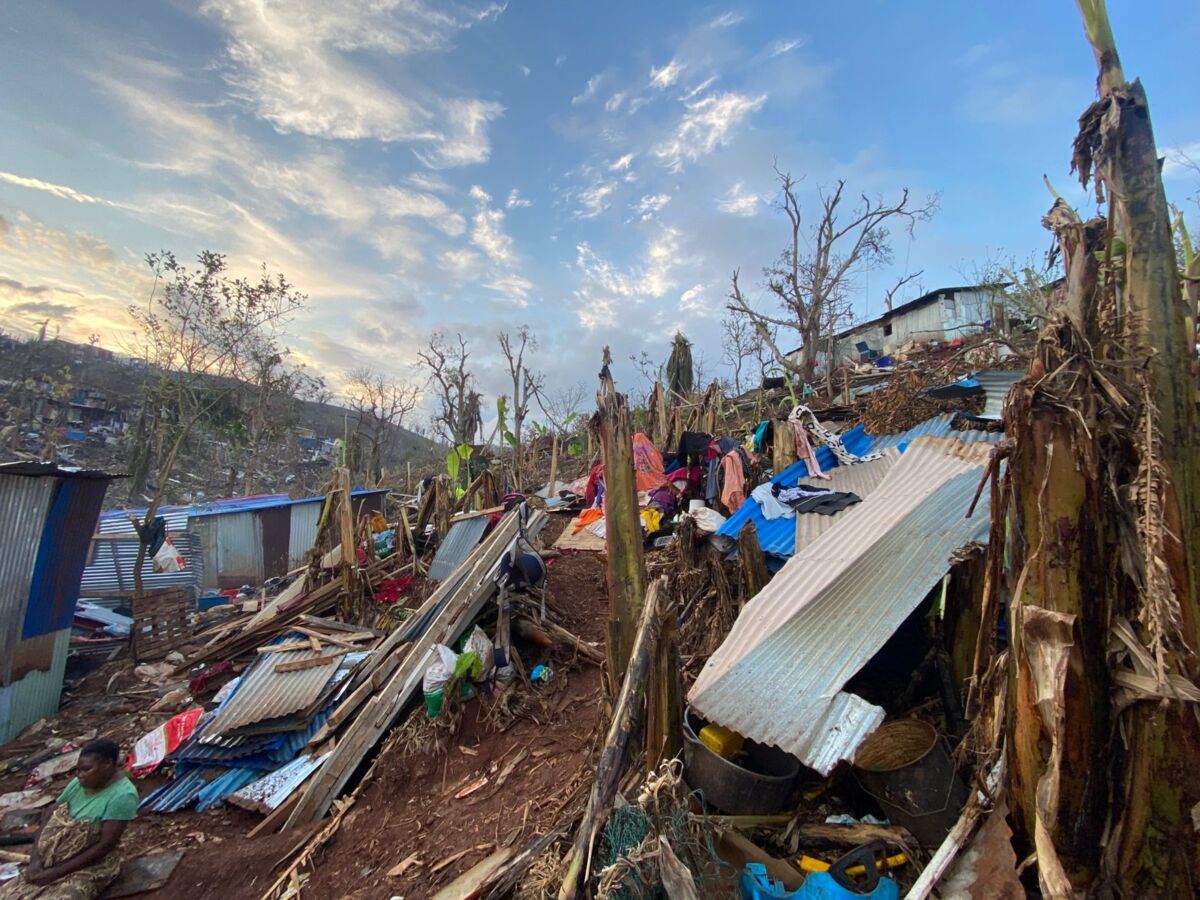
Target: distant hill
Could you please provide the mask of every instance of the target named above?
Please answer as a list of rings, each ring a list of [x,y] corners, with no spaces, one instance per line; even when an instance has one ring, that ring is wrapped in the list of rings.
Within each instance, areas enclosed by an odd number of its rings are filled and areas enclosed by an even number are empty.
[[[58,458],[65,462],[117,472],[126,472],[130,455],[130,436],[140,414],[143,385],[153,374],[141,361],[123,357],[101,347],[55,339],[21,339],[0,333],[0,459],[41,457],[50,441],[57,443]],[[287,436],[259,459],[259,472],[245,473],[247,455],[222,434],[197,433],[168,488],[168,502],[190,502],[200,496],[215,497],[262,491],[308,493],[320,489],[328,477],[329,443],[343,437],[355,424],[354,412],[337,404],[306,401],[297,404],[294,424]],[[385,467],[397,468],[411,459],[414,469],[439,455],[434,441],[402,427],[396,431]],[[140,504],[140,498],[126,496],[128,489],[119,482],[110,489],[109,505]]]

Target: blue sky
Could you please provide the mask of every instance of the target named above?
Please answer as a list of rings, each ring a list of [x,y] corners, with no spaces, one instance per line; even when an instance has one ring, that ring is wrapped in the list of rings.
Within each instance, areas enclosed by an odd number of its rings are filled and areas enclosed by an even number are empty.
[[[1038,255],[1049,243],[1038,221],[1049,205],[1042,174],[1086,211],[1092,206],[1067,173],[1076,117],[1094,97],[1094,63],[1070,0],[1007,3],[889,2],[717,4],[347,0],[62,3],[9,0],[0,33],[0,326],[28,330],[48,316],[71,338],[97,333],[115,347],[130,328],[124,309],[148,296],[144,253],[164,247],[186,257],[205,247],[227,253],[236,271],[251,271],[264,261],[311,296],[309,308],[290,330],[292,349],[336,382],[341,372],[367,363],[406,377],[416,348],[434,328],[466,335],[485,391],[504,390],[494,334],[527,323],[540,339],[538,361],[554,386],[595,379],[601,346],[612,344],[619,382],[635,388],[631,353],[663,357],[676,327],[692,337],[711,374],[719,373],[719,326],[732,269],[760,296],[757,274],[779,251],[786,235],[775,201],[773,163],[802,177],[802,205],[836,178],[869,195],[940,194],[940,212],[913,237],[894,236],[895,264],[854,286],[862,317],[881,312],[883,292],[900,272],[923,269],[922,288],[958,284],[988,257]],[[1200,112],[1193,94],[1200,7],[1190,0],[1109,0],[1126,74],[1140,76],[1148,89],[1160,150],[1200,157]],[[1171,161],[1167,189],[1182,203],[1196,192],[1197,177]]]

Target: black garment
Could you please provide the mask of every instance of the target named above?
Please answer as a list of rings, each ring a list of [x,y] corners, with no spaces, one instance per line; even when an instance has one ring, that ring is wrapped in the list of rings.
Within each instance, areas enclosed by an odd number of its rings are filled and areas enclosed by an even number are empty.
[[[704,462],[706,453],[712,439],[710,435],[696,432],[683,432],[680,439],[677,457],[682,466],[698,465]]]
[[[151,523],[143,525],[136,529],[141,543],[147,545],[147,555],[153,557],[162,547],[166,538],[166,523],[164,517],[158,516]]]
[[[859,496],[850,492],[841,492],[801,485],[790,488],[784,488],[776,483],[771,491],[779,501],[789,506],[798,513],[806,513],[813,512],[825,515],[832,515],[862,501]]]

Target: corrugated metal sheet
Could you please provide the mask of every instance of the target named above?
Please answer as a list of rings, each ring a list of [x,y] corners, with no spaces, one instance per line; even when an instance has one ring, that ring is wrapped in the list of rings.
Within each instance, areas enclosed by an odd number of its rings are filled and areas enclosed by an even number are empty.
[[[865,501],[881,484],[900,457],[899,451],[888,449],[884,458],[850,466],[839,466],[830,470],[831,481],[806,477],[798,479],[798,483],[843,492],[854,493]],[[799,551],[810,544],[826,531],[841,524],[843,520],[860,512],[864,504],[858,503],[832,515],[802,513],[795,515],[795,550]]]
[[[483,516],[458,521],[452,525],[438,550],[430,567],[428,578],[435,581],[439,581],[449,577],[460,564],[466,559],[479,543],[487,527],[488,517]]]
[[[162,506],[156,514],[166,519],[169,530],[183,530],[191,517],[219,516],[276,507],[319,503],[325,498],[319,497],[292,499],[286,494],[268,494],[215,500],[190,506]],[[147,513],[147,507],[138,509],[111,511],[104,514],[101,520],[101,533],[134,533],[129,517],[134,516],[140,519]],[[378,497],[389,493],[388,489],[363,490],[352,490],[352,497],[356,499]]]
[[[261,521],[253,511],[220,516],[217,523],[217,570],[221,578],[239,579],[251,584],[257,584],[262,581],[263,571]]]
[[[58,486],[41,536],[23,624],[22,638],[30,638],[59,631],[71,626],[90,543],[109,483],[107,479],[57,478]]]
[[[289,570],[297,568],[307,563],[309,554],[316,542],[322,503],[292,504],[290,511],[289,544]]]
[[[229,802],[244,808],[256,810],[265,814],[274,810],[292,794],[312,772],[316,771],[330,754],[326,753],[320,756],[305,755],[301,756],[279,769],[248,785],[228,796]]]
[[[984,409],[979,418],[989,420],[998,420],[1002,418],[1003,411],[1006,405],[1008,395],[1013,385],[1019,380],[1025,376],[1026,372],[1019,370],[990,370],[978,373],[975,377],[985,392],[986,396]]]
[[[310,707],[317,702],[339,668],[338,662],[293,672],[275,673],[276,663],[300,661],[334,653],[332,648],[320,654],[308,649],[281,654],[262,654],[242,675],[238,687],[219,707],[212,721],[205,730],[206,735],[218,735],[240,727],[297,713]],[[293,641],[306,639],[296,633],[287,638]]]
[[[955,430],[951,427],[955,414],[945,414],[926,421],[905,432],[893,435],[871,436],[859,425],[840,436],[843,447],[857,457],[888,449],[904,450],[910,443],[920,437],[950,437],[964,444],[985,443],[997,443],[1003,434],[974,430]],[[756,502],[747,502],[718,530],[717,534],[736,539],[746,521],[753,521],[757,529],[760,545],[765,553],[789,558],[795,552],[796,524],[790,519],[767,520],[762,514],[761,509]],[[807,463],[798,461],[771,480],[786,487],[792,487],[808,475]],[[821,447],[816,450],[817,459],[824,472],[833,475],[838,462],[829,447]]]
[[[776,745],[827,772],[835,755],[846,756],[868,731],[872,716],[863,704],[837,697],[843,685],[876,653],[946,571],[951,554],[967,543],[986,540],[990,515],[983,501],[971,519],[964,518],[989,450],[985,444],[966,446],[952,440],[928,438],[915,441],[857,513],[800,551],[743,610],[728,637],[704,667],[690,693],[690,703],[704,717],[761,742]],[[835,701],[856,713],[845,730],[829,707]]]
[[[81,579],[80,596],[87,597],[92,593],[132,593],[134,588],[134,573],[139,543],[135,535],[94,538],[90,564],[84,569]],[[204,577],[205,559],[198,536],[185,531],[172,534],[171,541],[188,564],[184,570],[174,573],[154,573],[152,557],[147,556],[142,567],[144,589],[175,587],[187,587],[197,594]]]
[[[0,745],[13,740],[23,729],[44,717],[54,714],[59,708],[64,674],[69,651],[71,628],[66,628],[53,635],[54,643],[49,671],[33,671],[11,684],[0,688]]]
[[[20,475],[0,474],[0,525],[3,529],[3,537],[0,541],[0,684],[8,684],[14,647],[20,638],[26,612],[38,549],[56,485],[56,479],[48,477],[31,477]]]

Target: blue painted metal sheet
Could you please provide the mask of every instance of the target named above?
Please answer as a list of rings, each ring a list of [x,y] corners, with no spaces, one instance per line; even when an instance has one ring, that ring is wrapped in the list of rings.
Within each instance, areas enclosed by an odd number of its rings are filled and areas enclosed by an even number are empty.
[[[21,636],[41,535],[52,501],[55,487],[54,479],[0,472],[0,523],[5,531],[0,542],[0,686],[9,683],[14,649]]]
[[[996,443],[1004,436],[1000,433],[970,430],[955,431],[951,428],[955,414],[945,414],[926,421],[902,433],[892,435],[870,436],[861,424],[841,435],[842,445],[849,452],[857,456],[892,448],[904,451],[911,442],[919,437],[951,437],[965,444],[980,442]],[[753,521],[756,527],[760,544],[764,553],[782,557],[791,557],[795,551],[795,520],[788,518],[769,520],[764,517],[758,504],[752,500],[748,500],[716,533],[736,540],[746,521]],[[805,461],[798,461],[773,478],[772,482],[790,488],[809,474]],[[822,446],[816,450],[817,459],[823,471],[829,471],[839,464],[829,447]]]
[[[29,638],[61,630],[71,625],[91,540],[109,482],[102,479],[61,479],[59,483],[41,536],[22,629],[22,638]]]

